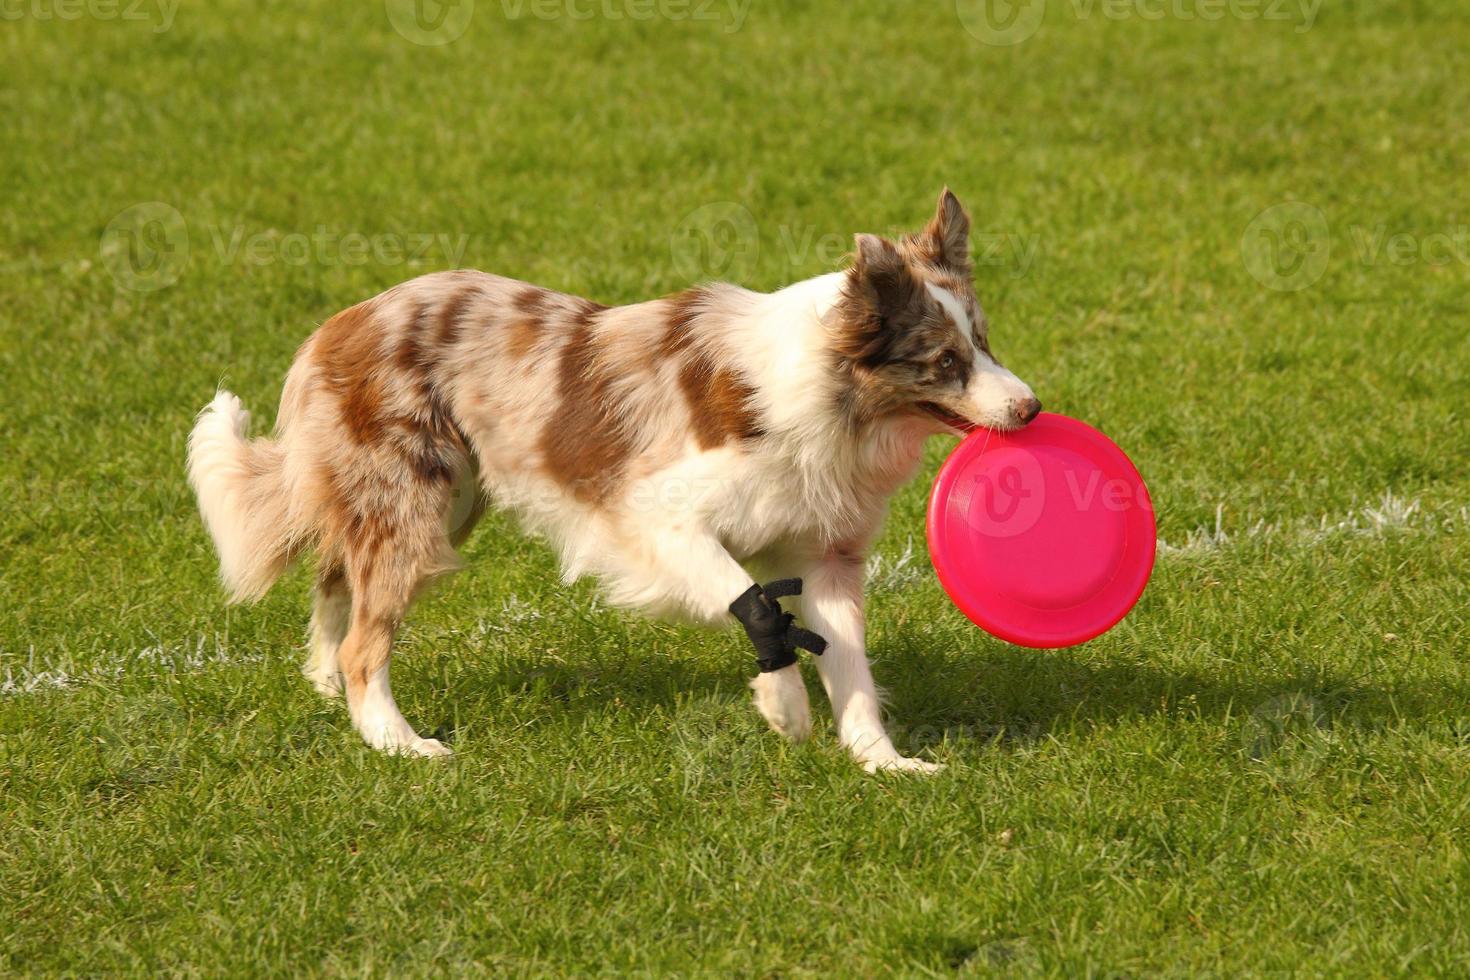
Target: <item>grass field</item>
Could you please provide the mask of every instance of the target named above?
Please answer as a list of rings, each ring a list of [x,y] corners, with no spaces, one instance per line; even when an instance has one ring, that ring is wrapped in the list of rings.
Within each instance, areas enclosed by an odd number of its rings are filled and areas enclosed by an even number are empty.
[[[1133,3],[1033,0],[1009,23],[971,3],[484,0],[429,35],[384,4],[57,4],[23,0],[1,19],[0,434],[0,972],[687,974],[1465,974],[1470,971],[1470,686],[1466,618],[1470,597],[1470,231],[1470,14],[1459,0]],[[994,346],[1052,409],[1092,421],[1126,447],[1150,482],[1164,543],[1152,585],[1128,620],[1092,644],[1044,654],[1008,646],[972,628],[941,593],[922,549],[924,494],[948,443],[895,503],[870,582],[870,646],[900,748],[949,764],[930,779],[866,777],[835,745],[813,675],[819,734],[795,748],[769,733],[748,702],[744,637],[650,624],[600,606],[587,585],[560,586],[547,548],[491,516],[465,548],[470,568],[420,604],[395,661],[395,686],[408,719],[456,748],[447,764],[375,756],[301,678],[308,575],[296,573],[258,607],[226,609],[181,464],[191,418],[223,379],[268,424],[293,350],[324,317],[397,281],[438,267],[473,266],[620,303],[723,273],[765,289],[837,267],[853,233],[916,226],[945,182],[971,207]]]

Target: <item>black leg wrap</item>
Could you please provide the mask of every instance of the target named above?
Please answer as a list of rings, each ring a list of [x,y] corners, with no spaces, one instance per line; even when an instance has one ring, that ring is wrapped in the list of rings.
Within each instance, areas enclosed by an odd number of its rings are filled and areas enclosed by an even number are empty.
[[[763,587],[757,583],[730,604],[729,610],[743,625],[756,651],[757,661],[762,672],[778,670],[797,661],[796,648],[802,648],[820,656],[826,648],[826,641],[814,632],[794,625],[794,615],[782,611],[778,598],[801,594],[802,583],[799,577],[774,581]]]

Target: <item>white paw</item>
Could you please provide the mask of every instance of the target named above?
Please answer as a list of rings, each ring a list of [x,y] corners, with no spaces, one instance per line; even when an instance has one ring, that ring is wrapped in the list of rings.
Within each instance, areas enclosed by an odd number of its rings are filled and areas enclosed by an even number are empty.
[[[325,698],[334,699],[341,697],[343,693],[343,682],[342,675],[336,670],[328,671],[307,671],[303,673],[316,690]]]
[[[378,739],[368,741],[373,747],[390,755],[410,757],[443,757],[453,755],[452,750],[436,739],[428,738],[420,738],[411,733],[405,734],[396,733],[390,736],[386,734]]]
[[[943,764],[929,762],[914,758],[896,756],[891,758],[879,760],[868,760],[863,762],[864,769],[870,774],[881,772],[898,772],[917,773],[926,775],[936,773],[944,768]]]
[[[422,757],[446,757],[454,755],[452,750],[436,739],[428,738],[421,738],[409,745],[388,750],[395,754],[408,755]]]
[[[793,742],[802,742],[810,736],[812,725],[808,694],[797,664],[792,664],[778,670],[760,673],[750,682],[756,708],[774,730]]]
[[[452,755],[452,751],[436,739],[419,737],[404,719],[396,718],[359,725],[359,729],[367,743],[373,748],[391,755],[422,757],[439,757]]]

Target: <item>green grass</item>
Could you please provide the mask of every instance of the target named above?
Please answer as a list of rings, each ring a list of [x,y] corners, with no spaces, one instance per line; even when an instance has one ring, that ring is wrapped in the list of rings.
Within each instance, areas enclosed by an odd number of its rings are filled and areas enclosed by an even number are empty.
[[[1470,17],[1458,0],[1327,1],[1312,20],[1111,17],[1053,0],[1035,37],[1008,48],[979,43],[946,4],[755,2],[739,22],[532,15],[517,4],[482,0],[463,37],[439,48],[407,43],[377,4],[191,3],[169,23],[25,17],[1,21],[0,424],[0,972],[231,973],[951,973],[1464,974],[1470,971],[1470,749],[1467,251],[1422,250],[1467,226]],[[830,269],[850,232],[915,226],[946,182],[972,207],[978,241],[1034,244],[1029,265],[1010,252],[978,274],[997,350],[1056,409],[1097,423],[1126,447],[1150,482],[1166,548],[1148,592],[1125,624],[1087,646],[1041,654],[985,637],[949,606],[922,557],[923,495],[946,446],[895,503],[870,596],[872,652],[900,746],[950,764],[933,779],[867,778],[841,754],[824,720],[811,743],[792,748],[767,731],[748,703],[744,640],[626,618],[557,583],[550,553],[492,516],[466,547],[469,569],[419,605],[394,668],[407,717],[456,747],[447,765],[375,756],[301,678],[306,576],[297,572],[258,607],[225,610],[182,469],[186,429],[222,378],[267,422],[293,351],[316,322],[394,282],[455,261],[438,245],[418,262],[353,260],[341,236],[465,236],[462,263],[621,303],[686,285],[688,214],[732,201],[753,219],[735,263],[746,284],[764,289]],[[1241,256],[1257,213],[1292,200],[1319,209],[1331,255],[1317,280],[1294,292],[1265,288]],[[101,242],[114,215],[146,201],[177,209],[189,240],[176,283],[147,293],[120,287]],[[320,231],[328,243],[293,259],[289,236]],[[1397,260],[1371,247],[1378,234],[1411,236]]]

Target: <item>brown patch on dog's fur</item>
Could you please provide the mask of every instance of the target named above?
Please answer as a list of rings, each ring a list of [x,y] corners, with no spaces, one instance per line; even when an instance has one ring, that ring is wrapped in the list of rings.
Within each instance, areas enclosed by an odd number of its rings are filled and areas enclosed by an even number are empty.
[[[319,503],[323,531],[319,546],[323,564],[327,566],[343,566],[356,580],[365,583],[371,580],[378,555],[385,543],[393,539],[397,530],[387,516],[367,505],[368,495],[364,493],[365,485],[361,477],[349,479],[347,470],[327,463],[319,472]]]
[[[605,305],[589,299],[574,297],[577,307],[572,315],[574,323],[581,324],[589,323],[592,318],[606,311],[609,308]]]
[[[693,339],[692,326],[699,313],[700,308],[707,298],[707,289],[694,287],[669,297],[665,301],[668,305],[665,331],[659,346],[659,355],[665,358],[675,358],[689,347]]]
[[[436,343],[442,353],[446,352],[456,344],[459,338],[460,325],[471,300],[477,295],[478,290],[470,285],[458,290],[445,302],[440,311],[436,336]]]
[[[415,310],[412,320],[412,327],[404,333],[404,337],[397,350],[395,360],[396,366],[405,374],[412,379],[422,394],[429,383],[429,373],[434,359],[432,351],[421,339],[420,327],[426,321],[428,306],[421,304]]]
[[[395,444],[412,474],[419,482],[431,486],[447,485],[453,480],[458,464],[467,454],[465,441],[436,394],[431,395],[423,418],[401,416],[394,420]]]
[[[382,329],[375,319],[375,301],[369,300],[336,314],[324,324],[315,337],[314,350],[326,385],[338,398],[344,424],[355,441],[360,444],[370,444],[381,438],[384,422],[381,412],[383,393],[373,374],[373,367],[381,353]]]
[[[520,359],[528,355],[541,335],[547,299],[547,291],[533,286],[527,286],[516,294],[512,304],[515,315],[507,326],[510,334],[508,341],[508,352],[513,358]]]
[[[414,474],[421,482],[431,485],[447,485],[453,478],[454,470],[441,453],[431,450],[415,454],[410,457],[410,463]]]
[[[416,396],[417,405],[411,414],[398,416],[384,423],[395,448],[400,452],[412,473],[420,482],[430,485],[445,485],[452,481],[457,464],[467,451],[465,439],[457,427],[438,387],[436,373],[448,352],[426,336],[425,325],[430,321],[430,306],[422,304],[415,308],[410,329],[406,330],[395,356],[395,365]],[[436,338],[442,334],[446,324],[454,322],[456,305],[466,300],[458,293],[438,309]]]
[[[658,345],[658,356],[667,359],[682,359],[678,374],[678,382],[689,409],[691,423],[698,445],[703,449],[716,448],[732,438],[739,440],[758,438],[765,432],[751,403],[755,391],[731,369],[717,365],[708,351],[696,347],[695,324],[708,297],[708,289],[695,287],[666,298],[665,328]]]
[[[696,356],[689,359],[680,370],[679,383],[689,407],[691,422],[700,449],[711,449],[722,445],[731,438],[738,440],[755,439],[765,433],[751,404],[754,389],[729,368],[713,368],[706,358]]]
[[[547,473],[585,503],[598,504],[605,501],[621,477],[634,446],[617,417],[617,408],[608,378],[599,363],[591,312],[579,319],[562,347],[558,372],[558,407],[541,432],[540,447]]]

